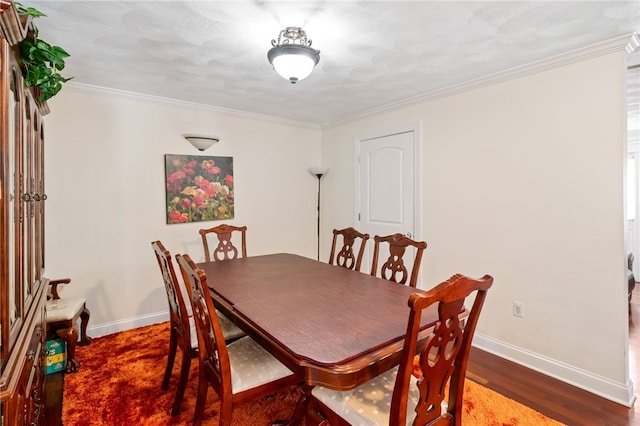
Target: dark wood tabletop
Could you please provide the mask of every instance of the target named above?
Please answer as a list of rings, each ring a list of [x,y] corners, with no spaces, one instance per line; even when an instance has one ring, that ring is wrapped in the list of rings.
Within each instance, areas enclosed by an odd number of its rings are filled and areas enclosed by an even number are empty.
[[[292,254],[273,254],[219,262],[207,262],[198,264],[205,272],[212,295],[219,309],[237,321],[238,325],[291,369],[302,377],[308,385],[319,385],[338,390],[352,389],[398,364],[409,313],[408,302],[410,294],[420,290]],[[427,329],[435,323],[437,314],[434,308],[423,313],[423,323]]]

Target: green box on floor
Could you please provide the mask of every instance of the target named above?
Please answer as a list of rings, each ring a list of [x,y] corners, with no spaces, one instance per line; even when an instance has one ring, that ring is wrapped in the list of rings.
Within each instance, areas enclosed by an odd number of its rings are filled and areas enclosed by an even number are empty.
[[[64,371],[66,364],[66,342],[62,339],[55,339],[46,341],[46,374],[50,374],[62,371]]]

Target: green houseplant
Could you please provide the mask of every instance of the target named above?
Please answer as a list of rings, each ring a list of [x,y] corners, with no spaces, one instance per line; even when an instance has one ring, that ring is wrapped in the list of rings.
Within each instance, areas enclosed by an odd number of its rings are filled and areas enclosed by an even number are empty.
[[[34,34],[33,38],[27,37],[19,43],[19,47],[21,54],[24,68],[23,72],[26,85],[36,87],[39,92],[39,101],[44,102],[56,95],[61,90],[62,84],[72,79],[63,77],[60,73],[65,67],[65,60],[69,55],[64,49],[58,46],[52,45],[39,38],[38,28],[33,24]],[[34,8],[22,6],[20,3],[16,3],[18,13],[28,15],[35,19],[46,15]]]

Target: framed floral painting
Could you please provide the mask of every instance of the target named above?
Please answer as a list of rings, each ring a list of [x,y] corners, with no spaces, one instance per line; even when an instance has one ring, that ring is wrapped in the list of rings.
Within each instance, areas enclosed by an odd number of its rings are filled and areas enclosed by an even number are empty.
[[[234,194],[233,157],[182,155],[165,154],[166,215],[167,224],[171,224],[230,219],[234,218]]]

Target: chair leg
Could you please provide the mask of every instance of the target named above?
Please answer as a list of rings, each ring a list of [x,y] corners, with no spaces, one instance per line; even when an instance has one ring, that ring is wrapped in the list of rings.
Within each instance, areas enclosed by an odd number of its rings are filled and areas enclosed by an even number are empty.
[[[223,394],[220,398],[220,405],[218,414],[219,416],[219,425],[226,426],[230,426],[233,412],[232,402],[227,400]]]
[[[78,339],[78,335],[77,326],[59,330],[55,332],[59,337],[65,340],[67,345],[67,363],[65,371],[67,373],[72,373],[77,372],[80,367],[80,362],[75,359],[75,351]]]
[[[204,372],[204,367],[200,364],[199,369],[198,390],[195,409],[194,413],[193,424],[195,426],[200,426],[202,422],[209,384],[207,380],[206,376]],[[222,410],[222,403],[221,408]]]
[[[170,334],[169,351],[168,356],[167,363],[161,386],[161,390],[167,390],[169,385],[170,380],[172,373],[175,358],[177,347],[177,340],[175,330],[171,327]]]
[[[80,315],[81,321],[81,339],[79,345],[82,346],[87,346],[91,344],[92,338],[88,336],[86,331],[87,327],[90,317],[90,312],[85,306],[83,310]]]
[[[188,380],[189,373],[191,362],[191,354],[182,351],[182,360],[180,374],[173,406],[172,411],[172,416],[177,416],[179,412]]]

